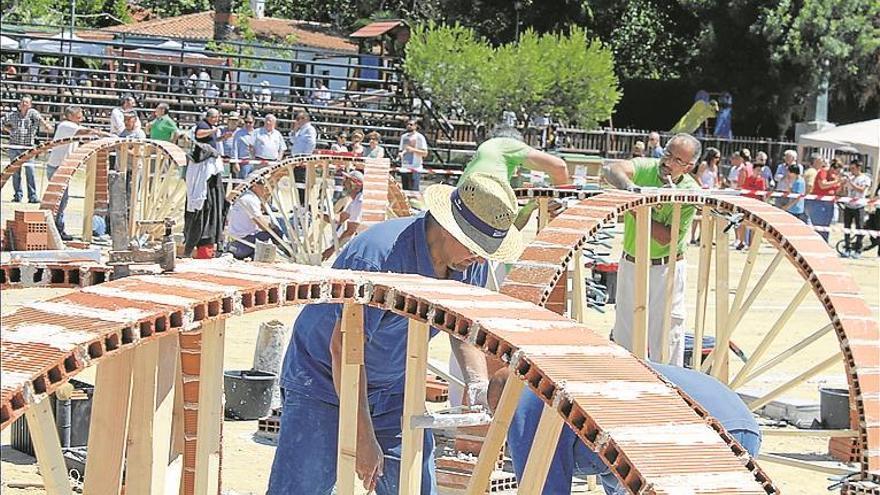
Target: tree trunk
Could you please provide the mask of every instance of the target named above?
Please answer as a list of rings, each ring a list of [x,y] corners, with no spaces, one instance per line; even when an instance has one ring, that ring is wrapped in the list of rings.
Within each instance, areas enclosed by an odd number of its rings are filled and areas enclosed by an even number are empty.
[[[232,27],[230,22],[230,18],[232,9],[232,0],[214,0],[214,26],[213,39],[216,41],[223,41],[227,39],[232,31]]]

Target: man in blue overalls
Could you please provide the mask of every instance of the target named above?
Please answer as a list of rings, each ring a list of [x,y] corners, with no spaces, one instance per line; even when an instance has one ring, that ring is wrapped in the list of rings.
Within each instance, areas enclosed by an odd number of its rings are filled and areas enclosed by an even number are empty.
[[[693,370],[680,367],[648,362],[651,367],[699,403],[724,426],[731,435],[755,458],[758,454],[761,442],[760,430],[751,413],[736,393],[710,376]],[[624,495],[628,493],[596,453],[585,446],[569,428],[563,428],[544,486],[543,495],[567,495],[571,493],[572,476],[577,475],[598,475],[607,495]],[[508,433],[508,447],[518,481],[522,477],[544,405],[543,401],[527,389],[522,394]],[[489,403],[494,406],[499,398],[507,375],[505,369],[496,374],[489,385]]]
[[[516,260],[523,248],[521,236],[512,223],[517,211],[515,195],[506,182],[490,175],[475,174],[455,187],[436,185],[425,190],[426,214],[383,222],[356,236],[340,253],[333,266],[340,269],[417,274],[433,278],[455,280],[482,287],[486,280],[486,259],[509,261]],[[281,431],[270,480],[268,494],[322,495],[331,493],[335,483],[339,410],[337,393],[341,358],[340,304],[322,304],[305,307],[294,324],[294,331],[283,366],[281,384],[285,394]],[[380,495],[398,494],[401,447],[401,428],[408,319],[378,308],[366,308],[364,314],[365,364],[362,372],[357,431],[357,473],[367,490],[375,490]],[[422,494],[436,494],[432,435],[429,430],[424,436],[424,456],[422,468]],[[463,369],[485,371],[485,358],[478,349],[465,345],[452,345]]]

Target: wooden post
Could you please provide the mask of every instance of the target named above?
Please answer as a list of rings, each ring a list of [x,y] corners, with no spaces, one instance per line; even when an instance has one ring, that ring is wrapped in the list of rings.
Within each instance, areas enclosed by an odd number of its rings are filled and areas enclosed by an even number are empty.
[[[739,373],[731,382],[731,389],[748,382],[782,362],[834,329],[834,325],[829,323],[806,338],[770,359],[756,370],[746,377],[743,373]]]
[[[88,160],[86,164],[86,179],[84,200],[83,207],[83,224],[82,237],[83,241],[88,243],[92,241],[92,219],[94,215],[95,207],[96,184],[97,164],[97,155],[92,155]]]
[[[425,411],[425,386],[427,367],[428,341],[430,329],[429,324],[410,319],[407,337],[407,359],[404,396],[402,439],[402,449],[400,469],[400,492],[410,494],[420,493],[423,458],[424,429],[411,427],[411,421],[412,417],[422,415]]]
[[[715,360],[715,364],[712,368],[712,375],[724,383],[728,383],[728,360],[729,354],[726,349],[719,349],[720,339],[726,330],[729,310],[729,251],[728,236],[722,223],[717,223],[715,233],[716,255],[715,278],[715,335],[716,339],[715,346],[715,353],[719,358]],[[708,366],[708,363],[704,363],[704,372]]]
[[[202,350],[199,383],[199,410],[197,427],[198,435],[195,464],[194,491],[195,495],[214,495],[218,494],[221,443],[220,439],[223,416],[223,369],[225,326],[225,319],[208,321],[202,324]]]
[[[539,232],[546,226],[549,221],[549,198],[545,197],[541,197],[537,199],[538,203],[537,232]]]
[[[651,207],[643,206],[636,209],[635,264],[633,334],[632,339],[633,346],[632,351],[635,356],[641,359],[648,359],[648,340],[647,336],[648,326],[648,307],[650,257],[649,248],[651,240]]]
[[[542,493],[545,482],[558,442],[561,429],[565,422],[558,412],[549,406],[545,405],[536,431],[522,478],[518,488],[518,495],[538,495]]]
[[[490,477],[506,438],[507,432],[518,404],[519,399],[524,388],[525,382],[517,376],[511,374],[507,379],[498,404],[494,412],[490,426],[481,448],[479,457],[471,476],[467,489],[466,495],[484,495],[489,487]]]
[[[128,154],[131,160],[131,165],[129,169],[129,177],[131,188],[129,196],[129,218],[128,222],[129,232],[129,238],[135,237],[137,229],[137,210],[141,205],[139,199],[139,192],[142,185],[142,169],[143,165],[139,155],[140,146],[134,145],[133,148],[128,150]]]
[[[337,477],[336,490],[339,495],[351,495],[355,494],[356,479],[357,423],[358,414],[361,372],[364,359],[363,306],[349,303],[343,306],[341,326],[343,360],[341,364],[339,404],[340,412],[338,430]]]
[[[166,474],[166,493],[180,493],[182,489],[183,461],[185,445],[183,382],[180,354],[179,349],[174,358],[174,393],[172,409],[172,416],[170,450],[168,458],[168,468]],[[179,334],[173,339],[177,340],[176,347],[180,348]]]
[[[737,325],[743,316],[749,309],[765,286],[769,281],[779,264],[785,256],[784,252],[779,250],[762,275],[759,280],[749,293],[745,300],[739,307],[735,308],[731,311],[731,315],[729,319],[732,325]]]
[[[669,335],[671,324],[671,314],[676,275],[676,270],[678,251],[678,240],[680,227],[681,209],[681,204],[676,202],[673,206],[672,222],[670,232],[669,260],[667,266],[667,271],[665,283],[665,295],[661,334],[660,362],[667,365],[669,361]]]
[[[576,249],[571,263],[574,264],[572,272],[573,282],[571,295],[572,303],[572,311],[571,318],[581,323],[586,323],[586,308],[585,271],[583,253],[582,249]]]
[[[705,327],[706,313],[708,298],[708,287],[710,276],[712,249],[712,241],[714,234],[714,219],[711,215],[711,210],[709,206],[703,206],[701,212],[700,255],[698,273],[697,298],[694,341],[691,368],[700,370],[702,353],[702,341]]]
[[[65,495],[72,494],[65,462],[62,453],[57,427],[49,398],[45,397],[41,400],[31,405],[25,412],[26,421],[42,478],[44,487],[47,495]]]
[[[85,471],[90,474],[85,478],[84,493],[102,495],[116,495],[120,493],[126,448],[132,377],[133,352],[122,352],[115,356],[106,358],[98,364],[90,423],[89,453]]]
[[[134,361],[133,388],[129,434],[129,450],[126,477],[126,488],[128,492],[158,495],[165,493],[165,479],[170,454],[173,407],[177,366],[176,361],[179,357],[178,340],[174,334],[142,345],[135,349]]]

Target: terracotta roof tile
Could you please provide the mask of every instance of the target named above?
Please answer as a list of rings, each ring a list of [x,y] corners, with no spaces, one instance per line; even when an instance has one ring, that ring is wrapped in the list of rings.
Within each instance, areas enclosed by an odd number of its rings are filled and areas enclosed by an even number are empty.
[[[384,21],[374,22],[361,28],[348,36],[352,38],[373,38],[384,34],[396,28],[396,27],[404,25],[404,22],[399,20],[392,20],[390,21]]]
[[[285,39],[288,35],[295,35],[297,44],[311,47],[350,52],[356,51],[356,46],[341,37],[321,32],[321,25],[304,21],[265,17],[251,19],[251,26],[259,38]],[[112,32],[148,35],[158,37],[181,38],[200,40],[210,40],[213,36],[213,24],[214,12],[209,11],[124,25],[107,27],[102,30]],[[235,14],[230,21],[235,23]]]

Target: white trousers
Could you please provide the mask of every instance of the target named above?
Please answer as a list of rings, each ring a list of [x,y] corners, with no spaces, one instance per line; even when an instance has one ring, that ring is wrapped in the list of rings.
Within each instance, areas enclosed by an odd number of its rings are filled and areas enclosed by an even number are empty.
[[[612,336],[615,342],[629,350],[633,351],[633,344],[635,280],[635,263],[621,257],[617,277],[615,320]],[[668,265],[650,265],[649,270],[648,323],[648,359],[657,362],[661,361],[662,331],[663,313],[665,309],[665,290]],[[684,260],[680,260],[676,263],[671,310],[671,321],[668,345],[669,364],[683,366],[684,354],[684,322],[686,318],[685,294],[687,266]]]

